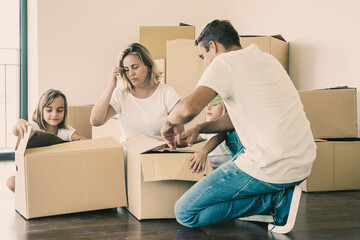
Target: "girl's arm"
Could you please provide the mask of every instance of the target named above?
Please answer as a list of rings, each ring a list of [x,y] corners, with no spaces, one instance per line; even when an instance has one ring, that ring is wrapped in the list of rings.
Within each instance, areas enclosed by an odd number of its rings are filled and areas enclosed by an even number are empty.
[[[207,155],[211,152],[220,144],[226,139],[226,133],[219,133],[213,137],[209,140],[207,142],[201,149],[194,153],[190,159],[190,162],[189,167],[193,172],[197,172],[202,171],[205,169],[206,165]]]
[[[70,139],[70,141],[87,140],[86,139],[88,138],[86,138],[81,135],[76,131],[72,134],[72,135]]]
[[[116,67],[113,72],[113,74],[108,86],[94,106],[91,113],[90,120],[91,125],[96,126],[100,126],[107,122],[108,120],[114,116],[115,116],[116,112],[115,110],[110,104],[111,97],[113,92],[116,87],[117,81],[117,77],[123,69],[119,67]]]
[[[19,136],[20,133],[21,138],[23,138],[25,133],[27,132],[27,126],[31,126],[30,125],[27,121],[23,119],[19,119],[15,125],[13,129],[13,135],[18,136]]]

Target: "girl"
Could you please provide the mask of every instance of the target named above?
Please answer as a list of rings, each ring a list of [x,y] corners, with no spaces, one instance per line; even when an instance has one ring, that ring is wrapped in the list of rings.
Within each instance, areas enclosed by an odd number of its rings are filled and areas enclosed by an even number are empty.
[[[230,160],[233,156],[241,151],[242,145],[234,130],[229,132],[214,134],[200,134],[195,142],[207,141],[207,143],[199,150],[193,154],[190,158],[190,163],[189,168],[194,172],[198,172],[205,169],[207,157],[209,157],[210,163],[213,169],[214,170],[222,164]],[[207,122],[215,120],[222,116],[226,113],[226,109],[222,99],[218,94],[208,105],[206,108],[206,120]],[[234,143],[236,143],[237,148],[234,148]],[[238,146],[241,146],[240,150]],[[187,131],[192,131],[191,129]]]
[[[22,138],[27,131],[27,126],[32,126],[32,129],[53,134],[64,140],[69,141],[74,141],[78,140],[87,139],[82,136],[72,127],[67,125],[67,117],[68,107],[66,98],[64,94],[59,90],[49,89],[40,97],[37,107],[34,112],[32,118],[33,122],[30,123],[23,119],[19,119],[13,129],[13,134]],[[7,184],[10,190],[15,191],[15,176],[11,176],[7,181]]]
[[[138,134],[142,134],[155,139],[161,139],[160,132],[162,125],[168,114],[180,99],[180,98],[173,88],[160,82],[159,83],[160,73],[149,51],[143,45],[134,43],[122,52],[120,59],[120,66],[114,69],[113,74],[107,87],[103,94],[95,105],[92,110],[90,121],[93,126],[100,126],[104,124],[111,118],[119,113],[119,121],[122,132],[121,138],[121,142]],[[117,86],[117,76],[121,75],[123,86]]]

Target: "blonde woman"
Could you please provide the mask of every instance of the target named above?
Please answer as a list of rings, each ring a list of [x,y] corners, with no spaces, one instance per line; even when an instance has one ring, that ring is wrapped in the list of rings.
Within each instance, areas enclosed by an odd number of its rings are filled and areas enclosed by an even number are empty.
[[[139,134],[145,135],[154,139],[161,139],[160,129],[168,114],[180,99],[180,98],[173,88],[158,81],[161,75],[149,51],[143,45],[136,43],[132,43],[129,47],[122,52],[119,67],[115,68],[111,78],[106,89],[93,108],[90,121],[93,126],[101,126],[118,113],[120,125],[122,130],[121,141],[123,141]],[[117,79],[119,75],[122,80],[122,85],[118,86]]]

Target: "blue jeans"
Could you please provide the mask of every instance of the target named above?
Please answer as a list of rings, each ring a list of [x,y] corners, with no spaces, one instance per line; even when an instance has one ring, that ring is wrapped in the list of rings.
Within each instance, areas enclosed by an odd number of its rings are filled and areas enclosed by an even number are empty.
[[[234,162],[238,155],[244,151],[242,146],[234,146],[239,152],[234,154],[233,159],[222,165],[217,169],[199,181],[182,196],[175,204],[175,212],[176,218],[179,223],[188,227],[198,227],[212,224],[236,218],[262,214],[269,214],[273,211],[273,207],[279,205],[286,189],[298,184],[301,182],[282,184],[274,184],[262,181],[254,178],[244,172],[237,167]],[[231,140],[233,144],[237,141],[236,138]]]
[[[233,130],[227,132],[226,140],[226,144],[232,154],[232,156],[233,158],[238,156],[239,154],[243,153],[245,148],[241,142],[235,130]]]

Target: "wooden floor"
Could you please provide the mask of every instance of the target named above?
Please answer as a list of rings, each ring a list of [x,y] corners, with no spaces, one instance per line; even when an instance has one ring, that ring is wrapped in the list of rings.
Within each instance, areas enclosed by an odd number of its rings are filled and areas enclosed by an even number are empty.
[[[303,193],[296,224],[292,232],[286,235],[270,234],[267,230],[266,224],[257,224],[235,220],[206,227],[191,229],[182,226],[174,220],[149,220],[139,222],[124,208],[97,211],[49,217],[31,220],[24,220],[14,209],[14,195],[6,188],[4,183],[7,177],[13,173],[13,161],[1,161],[0,166],[0,239],[8,240],[29,239],[114,239],[152,239],[157,240],[178,239],[242,239],[246,240],[275,239],[281,240],[294,239],[308,240],[312,239],[319,240],[332,240],[360,239],[360,191],[329,192],[319,193]]]

